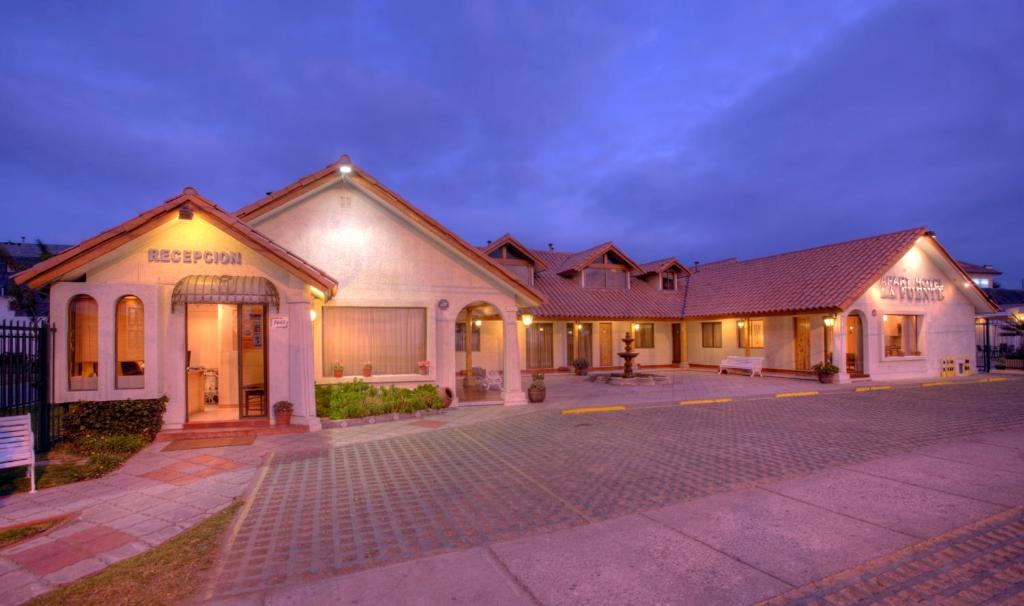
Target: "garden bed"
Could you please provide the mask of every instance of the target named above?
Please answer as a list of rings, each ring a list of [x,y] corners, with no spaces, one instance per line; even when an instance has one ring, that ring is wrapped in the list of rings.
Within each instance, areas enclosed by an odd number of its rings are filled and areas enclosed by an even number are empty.
[[[413,415],[418,412],[442,410],[450,403],[441,396],[436,387],[432,385],[422,385],[413,389],[371,385],[357,379],[351,383],[321,384],[315,386],[315,393],[317,416],[330,421],[351,420],[370,418],[401,418],[393,415]],[[325,425],[325,427],[340,425]]]
[[[430,409],[408,413],[392,413],[359,418],[343,419],[334,420],[327,418],[321,418],[321,424],[324,429],[342,428],[355,426],[420,418],[444,414],[447,411],[443,409],[438,410]]]

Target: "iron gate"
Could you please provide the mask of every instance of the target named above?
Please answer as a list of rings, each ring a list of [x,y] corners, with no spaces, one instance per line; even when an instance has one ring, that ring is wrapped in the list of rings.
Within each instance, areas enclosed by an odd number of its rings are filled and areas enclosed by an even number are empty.
[[[0,321],[0,416],[31,414],[36,449],[42,451],[49,449],[60,433],[63,408],[52,406],[50,397],[51,331],[46,321],[13,321]]]
[[[1002,319],[992,318],[979,318],[976,323],[977,367],[980,371],[989,372],[993,369],[1002,369],[1007,368],[1024,370],[1024,335],[1020,334],[1015,324]]]

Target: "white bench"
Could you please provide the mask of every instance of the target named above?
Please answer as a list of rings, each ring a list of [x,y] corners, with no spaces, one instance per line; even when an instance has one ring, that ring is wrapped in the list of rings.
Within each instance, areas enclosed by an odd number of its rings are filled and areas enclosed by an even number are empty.
[[[720,362],[719,370],[719,374],[725,373],[726,369],[742,370],[746,370],[750,372],[750,376],[763,376],[763,357],[748,357],[730,355]]]
[[[30,480],[31,493],[36,492],[34,476],[35,459],[34,450],[34,438],[31,426],[31,418],[29,414],[16,416],[0,417],[0,469],[12,468],[27,466],[27,476]]]

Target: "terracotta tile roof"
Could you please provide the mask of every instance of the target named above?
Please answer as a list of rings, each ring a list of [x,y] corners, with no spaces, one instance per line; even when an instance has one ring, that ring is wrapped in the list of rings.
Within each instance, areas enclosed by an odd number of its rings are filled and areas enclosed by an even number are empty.
[[[532,250],[533,254],[544,260],[550,269],[535,274],[535,286],[545,297],[546,303],[528,310],[538,317],[614,319],[668,319],[748,316],[846,309],[903,256],[926,231],[922,226],[902,231],[743,261],[730,259],[699,265],[695,273],[680,280],[676,291],[660,291],[656,284],[633,276],[628,290],[581,288],[577,282],[560,274],[608,245],[603,244],[579,253]],[[664,259],[643,264],[642,268],[658,267],[668,261]]]
[[[963,261],[957,260],[957,262],[967,274],[973,274],[1002,275],[1002,272],[994,268],[990,265],[981,265]]]
[[[507,233],[501,236],[487,245],[479,248],[483,253],[488,256],[494,251],[502,246],[509,245],[520,251],[520,252],[534,263],[535,271],[539,271],[547,268],[547,265],[529,249],[509,234]]]
[[[284,268],[330,295],[337,290],[337,281],[324,272],[285,249],[234,216],[200,195],[194,188],[186,187],[182,193],[153,208],[148,210],[125,222],[67,249],[14,275],[15,282],[36,288],[54,281],[156,227],[160,219],[187,205],[222,229]]]
[[[636,271],[642,271],[640,266],[630,258],[610,241],[595,246],[580,252],[570,254],[562,260],[562,264],[557,270],[558,273],[565,275],[580,272],[594,261],[600,256],[607,252],[611,252],[619,256],[629,266]]]
[[[682,272],[680,273],[689,274],[691,271],[687,268],[674,257],[669,257],[662,259],[639,264],[643,274],[660,273],[674,267]]]
[[[769,314],[782,312],[844,309],[881,277],[882,273],[897,262],[927,230],[922,227],[892,233],[748,260],[701,265],[688,280],[688,293],[684,314],[689,317],[702,317]]]

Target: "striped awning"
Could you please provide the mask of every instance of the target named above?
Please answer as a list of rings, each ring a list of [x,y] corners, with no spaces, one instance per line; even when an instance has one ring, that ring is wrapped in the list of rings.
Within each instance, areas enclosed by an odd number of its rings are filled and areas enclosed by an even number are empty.
[[[179,304],[198,303],[252,304],[262,304],[272,306],[275,310],[279,308],[279,296],[274,284],[265,278],[252,276],[204,275],[190,275],[179,281],[175,286],[172,293],[172,312]]]

